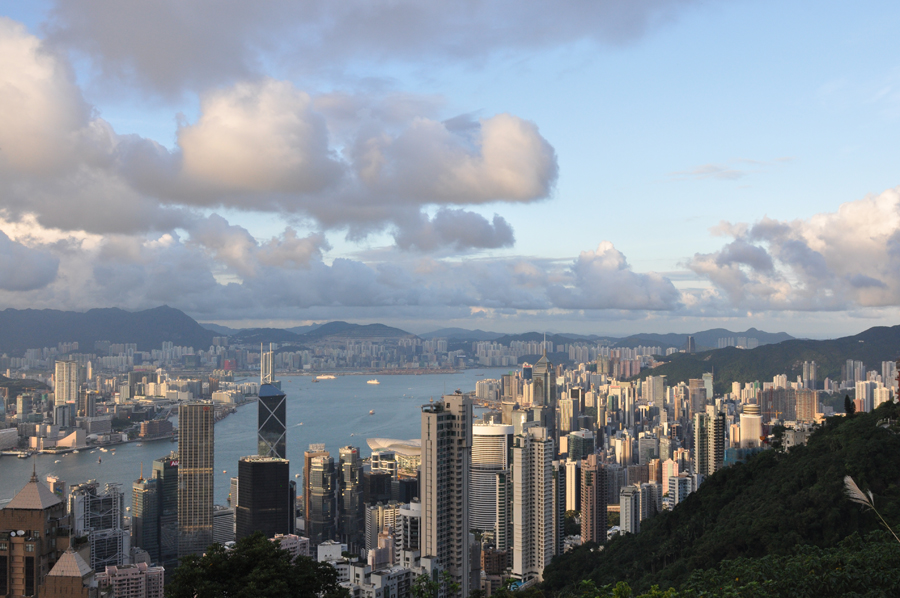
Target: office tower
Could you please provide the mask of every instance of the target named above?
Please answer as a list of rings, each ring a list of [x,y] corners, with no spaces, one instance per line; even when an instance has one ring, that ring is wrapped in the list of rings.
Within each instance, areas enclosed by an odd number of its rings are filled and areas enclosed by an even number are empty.
[[[364,505],[371,505],[380,502],[385,503],[392,499],[392,481],[393,477],[390,473],[383,471],[363,471],[361,480],[362,488],[362,500]]]
[[[554,443],[546,428],[532,427],[513,439],[513,561],[512,574],[523,580],[537,578],[540,582],[543,570],[555,554],[556,514],[554,504],[553,463],[555,451]]]
[[[647,465],[652,460],[659,456],[659,442],[657,438],[653,436],[642,435],[642,436],[638,438],[638,462],[642,465]]]
[[[236,524],[235,509],[216,505],[213,514],[213,542],[224,545],[228,542],[236,541]]]
[[[152,478],[158,481],[158,495],[159,503],[158,507],[159,521],[158,529],[159,555],[159,561],[164,567],[173,568],[178,564],[178,459],[176,453],[154,460]]]
[[[686,352],[691,354],[696,352],[696,345],[694,337],[689,335],[686,341]]]
[[[595,449],[595,441],[594,434],[589,430],[584,429],[570,433],[567,438],[568,448],[568,460],[573,461],[579,461],[594,453]]]
[[[663,487],[660,483],[654,482],[640,484],[641,514],[641,519],[643,520],[653,516],[657,513],[662,510],[662,505]]]
[[[178,558],[192,554],[202,554],[212,542],[213,531],[214,453],[214,406],[203,401],[179,405],[178,478]]]
[[[307,451],[304,452],[303,487],[303,496],[304,504],[303,511],[304,519],[308,522],[311,516],[310,507],[311,509],[310,498],[310,480],[311,462],[314,457],[327,456],[330,454],[325,450],[325,445],[320,443],[316,444],[310,444]]]
[[[69,509],[72,519],[72,532],[75,537],[87,536],[91,548],[89,565],[96,572],[102,572],[107,566],[124,564],[130,553],[130,534],[123,528],[124,502],[124,494],[121,490],[119,484],[107,484],[103,492],[99,491],[99,484],[95,481],[71,487],[69,498]]]
[[[647,394],[644,399],[659,410],[661,417],[666,409],[665,398],[666,400],[665,385],[666,376],[649,376],[645,379]]]
[[[670,508],[672,508],[686,498],[692,492],[692,483],[691,478],[686,474],[682,473],[668,477],[668,491]]]
[[[294,498],[289,482],[289,460],[279,458],[255,455],[240,458],[238,464],[238,505],[235,510],[236,539],[240,540],[259,530],[269,539],[276,534],[294,534]]]
[[[260,349],[260,386],[267,384],[272,384],[275,382],[274,375],[274,347],[271,343],[269,352],[263,352],[263,346],[261,342]]]
[[[817,365],[815,361],[804,361],[802,367],[802,380],[804,388],[814,390],[817,388]]]
[[[363,545],[365,531],[363,514],[362,462],[359,453],[359,447],[346,446],[339,449],[340,468],[339,477],[339,490],[340,494],[339,513],[339,535],[342,543],[347,544],[351,551]]]
[[[546,348],[543,355],[535,364],[532,369],[532,382],[533,400],[532,404],[535,411],[535,419],[541,426],[546,427],[553,438],[557,437],[555,415],[557,403],[556,377],[552,363],[546,358]]]
[[[709,398],[706,393],[705,382],[701,379],[689,379],[688,389],[689,395],[688,403],[690,410],[690,417],[698,413],[704,413],[707,400]]]
[[[620,531],[623,533],[638,533],[640,530],[641,514],[641,492],[639,486],[629,485],[622,488],[619,495],[620,513]]]
[[[882,382],[886,388],[896,388],[898,384],[897,376],[898,374],[897,366],[900,361],[882,361]]]
[[[470,578],[471,569],[469,536],[470,522],[469,487],[473,437],[472,432],[473,405],[471,399],[458,391],[454,394],[443,396],[440,401],[424,405],[421,409],[421,476],[420,495],[422,511],[421,555],[437,558],[440,564],[460,586],[460,596],[465,597],[477,587]]]
[[[33,400],[33,395],[25,393],[21,393],[16,399],[17,414],[18,422],[23,423],[25,419],[32,411]]]
[[[260,388],[258,394],[258,456],[273,457],[280,459],[286,459],[286,396],[279,388],[272,384],[263,384]]]
[[[160,544],[159,540],[160,514],[160,499],[159,492],[160,480],[155,478],[145,479],[143,475],[143,463],[140,476],[132,485],[132,527],[132,545],[144,549],[150,556],[151,562],[160,562]]]
[[[583,543],[590,542],[605,544],[607,537],[607,503],[608,491],[605,470],[595,454],[589,454],[581,463],[581,537]]]
[[[706,392],[706,398],[707,402],[711,402],[714,398],[713,381],[713,373],[704,373],[701,378]]]
[[[495,534],[498,513],[497,512],[498,473],[508,471],[510,464],[509,460],[513,431],[513,425],[478,424],[472,426],[472,455],[470,497],[470,528]]]
[[[55,367],[55,374],[54,401],[55,405],[64,405],[70,403],[76,403],[79,386],[79,366],[77,362],[73,361],[57,361]]]
[[[709,405],[704,413],[697,413],[694,417],[694,473],[705,477],[709,476],[722,467],[724,457],[725,439],[725,413],[718,413],[715,406]]]
[[[335,462],[328,452],[310,459],[308,473],[309,483],[308,496],[309,514],[306,520],[306,530],[312,546],[316,546],[326,541],[333,540],[337,533],[336,524],[337,509],[336,498],[336,481]]]
[[[32,474],[30,480],[0,512],[0,530],[27,530],[27,534],[15,535],[9,534],[0,547],[0,596],[33,596],[38,595],[49,571],[54,567],[61,552],[68,547],[68,528],[70,524],[65,503]],[[10,475],[5,475],[5,480],[8,484]]]
[[[855,399],[861,403],[863,412],[871,412],[874,408],[874,393],[876,386],[875,382],[861,380],[856,382],[855,387]]]
[[[573,430],[576,422],[576,417],[578,413],[578,408],[574,400],[570,398],[564,398],[559,400],[558,407],[558,426],[560,435],[567,434]]]

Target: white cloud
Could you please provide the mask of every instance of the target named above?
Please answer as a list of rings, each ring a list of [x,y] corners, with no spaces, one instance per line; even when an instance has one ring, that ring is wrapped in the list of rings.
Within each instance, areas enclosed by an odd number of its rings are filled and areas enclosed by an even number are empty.
[[[0,230],[0,290],[16,292],[21,291],[30,291],[44,288],[56,278],[60,261],[47,251],[37,248],[31,248],[12,240]]]

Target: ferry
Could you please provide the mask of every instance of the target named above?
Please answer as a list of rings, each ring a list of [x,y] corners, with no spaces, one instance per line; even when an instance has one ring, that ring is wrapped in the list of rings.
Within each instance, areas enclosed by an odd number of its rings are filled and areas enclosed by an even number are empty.
[[[374,410],[370,410],[369,413],[369,415],[374,415],[375,411],[374,413]]]
[[[337,378],[333,375],[320,375],[316,377],[315,376],[314,381],[329,380],[333,380]]]
[[[17,454],[17,458],[23,459],[31,457],[33,453],[30,451],[22,451]]]
[[[379,385],[381,383],[376,379],[372,379],[367,381],[367,384],[375,385]]]

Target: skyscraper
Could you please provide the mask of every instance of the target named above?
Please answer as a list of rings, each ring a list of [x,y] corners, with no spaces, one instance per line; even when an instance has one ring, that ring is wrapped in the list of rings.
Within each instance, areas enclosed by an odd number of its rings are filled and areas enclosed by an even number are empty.
[[[340,479],[339,534],[342,542],[348,544],[351,550],[357,549],[365,544],[365,528],[363,506],[362,465],[358,447],[348,446],[339,449],[340,469],[339,475]]]
[[[470,496],[470,528],[496,535],[498,501],[497,496],[499,479],[497,474],[508,470],[510,465],[509,460],[513,429],[512,425],[480,424],[472,426],[473,433]]]
[[[460,595],[466,597],[475,588],[470,577],[471,571],[469,537],[470,523],[469,486],[471,461],[473,404],[470,398],[458,391],[454,394],[443,396],[440,401],[422,406],[421,435],[422,454],[420,495],[422,506],[421,556],[436,557],[441,565],[460,586]]]
[[[259,530],[269,539],[277,534],[294,534],[294,504],[295,498],[289,479],[289,461],[281,458],[256,455],[241,458],[238,463],[238,486],[239,498],[235,509],[236,539],[240,540]]]
[[[269,352],[264,352],[262,342],[260,348],[260,386],[267,384],[272,384],[275,382],[274,375],[274,348],[271,343]]]
[[[641,512],[641,491],[639,486],[630,485],[622,488],[620,492],[620,530],[624,533],[638,533],[640,530]]]
[[[286,460],[286,395],[276,386],[268,383],[261,385],[258,395],[258,455],[266,457],[273,457]]]
[[[603,544],[607,541],[607,500],[608,492],[605,471],[596,454],[590,454],[581,462],[581,537],[583,543],[592,542]]]
[[[554,495],[553,462],[555,451],[554,443],[545,427],[532,427],[513,439],[513,575],[524,580],[536,578],[541,581],[543,571],[555,554],[555,531],[557,510],[554,504]]]
[[[594,434],[589,430],[584,429],[570,433],[567,438],[568,452],[568,459],[574,461],[579,461],[594,453],[595,447],[595,441]]]
[[[303,516],[308,523],[311,518],[311,508],[310,477],[312,459],[316,457],[330,455],[325,449],[325,444],[310,444],[307,451],[304,452],[303,487],[303,498],[304,502],[303,511]]]
[[[313,547],[325,541],[334,539],[337,533],[336,524],[336,480],[334,459],[325,451],[323,455],[312,457],[309,461],[308,475],[309,479],[308,494],[309,515],[306,521],[307,534]]]
[[[723,466],[725,443],[724,439],[725,433],[725,413],[718,413],[715,406],[708,405],[705,413],[696,413],[694,417],[694,465],[695,473],[705,477],[711,475]]]
[[[178,563],[178,458],[175,453],[153,461],[153,479],[158,481],[158,522],[159,561],[164,567],[173,568]]]
[[[213,535],[214,449],[214,406],[205,402],[180,404],[178,412],[179,416],[178,471],[178,558],[191,554],[202,554],[212,542]]]
[[[132,545],[146,550],[150,556],[151,562],[156,563],[160,561],[159,525],[160,524],[159,513],[160,502],[159,491],[160,480],[154,478],[144,479],[143,474],[143,463],[140,476],[132,485]]]
[[[77,537],[86,536],[90,544],[90,566],[96,572],[101,572],[108,566],[121,565],[125,563],[130,551],[130,535],[123,525],[124,506],[124,495],[119,484],[107,484],[102,493],[96,480],[72,487],[69,496],[69,508],[72,518],[72,532]]]
[[[77,399],[79,384],[79,366],[77,362],[73,361],[57,361],[55,368],[55,376],[54,401],[55,405],[64,405],[68,403],[76,403]]]

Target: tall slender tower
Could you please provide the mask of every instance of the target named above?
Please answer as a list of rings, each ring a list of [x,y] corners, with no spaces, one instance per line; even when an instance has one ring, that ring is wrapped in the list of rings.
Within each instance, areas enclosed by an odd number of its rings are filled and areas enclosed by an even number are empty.
[[[514,428],[512,425],[480,424],[472,426],[473,434],[470,497],[470,525],[474,529],[494,534],[496,547],[496,536],[505,534],[507,530],[497,530],[499,514],[501,523],[508,521],[508,514],[504,512],[498,513],[498,509],[505,510],[509,504],[500,504],[497,499],[498,491],[505,491],[500,485],[506,478],[497,475],[505,472],[508,476],[510,465],[510,453]]]
[[[165,567],[174,569],[178,561],[178,456],[172,452],[169,456],[154,460],[152,476],[158,483],[158,510],[159,522],[158,529],[159,553],[159,563]]]
[[[340,480],[339,533],[342,542],[348,544],[351,550],[364,546],[365,536],[365,528],[363,508],[362,465],[358,447],[346,446],[339,449],[340,469],[339,476]]]
[[[159,508],[160,504],[159,493],[159,479],[153,478],[145,479],[143,475],[143,464],[141,464],[141,475],[132,485],[132,545],[142,548],[148,552],[153,563],[158,563],[160,559],[159,526]]]
[[[325,449],[325,444],[310,444],[307,451],[304,452],[303,487],[303,499],[304,503],[303,510],[303,515],[308,526],[312,516],[311,509],[311,494],[310,490],[311,470],[312,460],[317,457],[326,456],[330,455]]]
[[[264,352],[262,342],[260,348],[260,385],[275,383],[274,374],[274,347],[270,342],[270,349],[268,352]]]
[[[261,385],[258,395],[258,456],[273,457],[286,460],[286,395],[275,385],[267,383]]]
[[[208,402],[196,402],[179,405],[179,435],[178,450],[179,456],[178,479],[178,558],[191,554],[202,554],[213,541],[214,443],[214,407]]]
[[[473,406],[472,399],[458,391],[454,394],[443,396],[440,401],[422,406],[421,435],[422,452],[420,497],[422,504],[421,555],[437,558],[441,567],[449,572],[454,582],[460,584],[460,595],[464,597],[469,595],[472,588],[469,538],[470,522],[469,488],[472,444],[472,428]]]
[[[77,397],[79,385],[79,366],[77,362],[73,361],[57,361],[55,367],[55,372],[54,405],[63,405],[77,402]]]
[[[512,574],[523,580],[534,579],[541,580],[543,571],[555,553],[557,513],[553,463],[555,452],[554,442],[545,427],[530,427],[513,440],[513,561]]]
[[[583,543],[592,542],[603,544],[607,541],[607,504],[608,492],[605,471],[596,454],[590,453],[581,463],[581,537]]]
[[[309,515],[306,521],[307,534],[312,544],[317,545],[327,540],[333,540],[337,534],[336,523],[337,509],[335,484],[336,480],[334,459],[327,452],[322,455],[310,458],[308,471],[309,485],[308,495]]]

